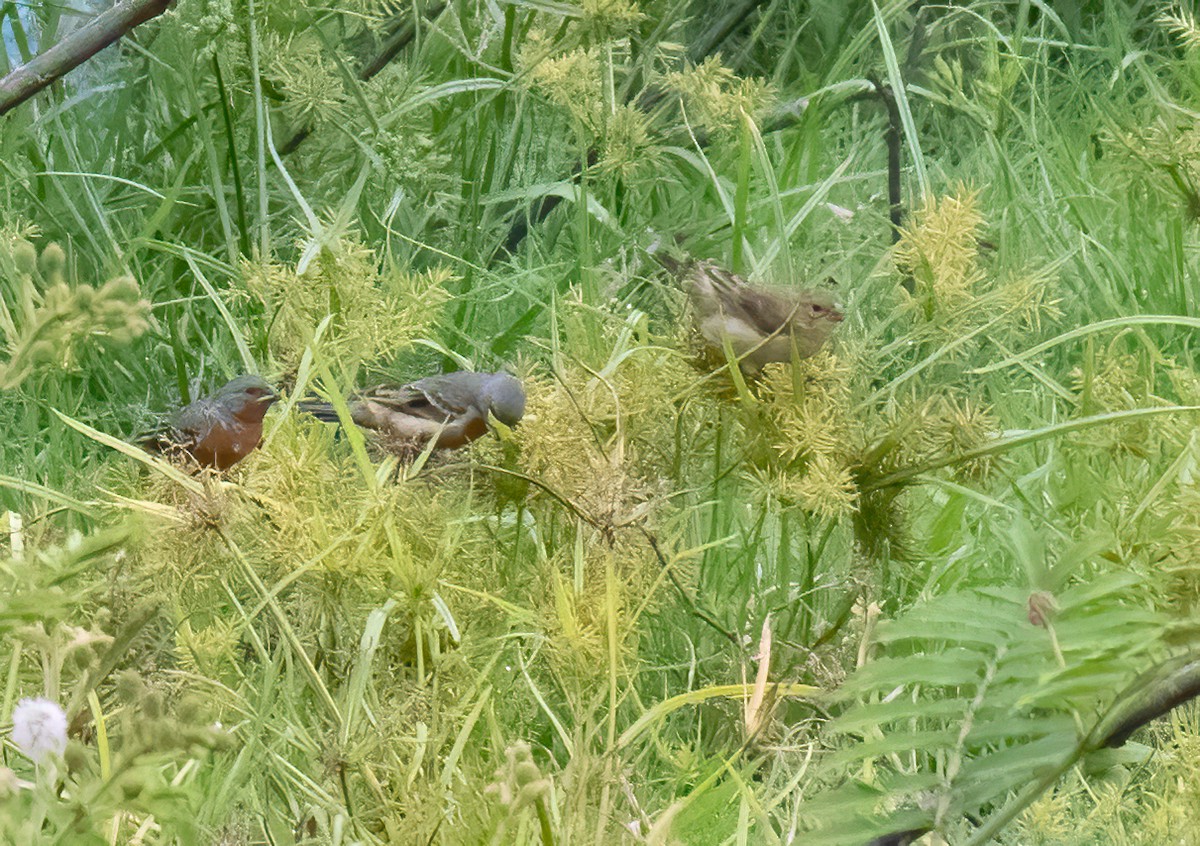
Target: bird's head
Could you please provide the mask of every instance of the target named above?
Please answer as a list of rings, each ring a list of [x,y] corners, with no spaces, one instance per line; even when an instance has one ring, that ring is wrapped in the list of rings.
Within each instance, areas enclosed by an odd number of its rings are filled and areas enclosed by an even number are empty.
[[[804,325],[810,327],[825,324],[834,324],[842,322],[845,318],[841,306],[831,292],[821,289],[815,289],[802,292],[799,298],[799,307],[797,311],[797,318]]]
[[[491,414],[502,423],[510,427],[515,426],[523,417],[526,401],[525,391],[520,381],[513,376],[506,373],[495,373],[482,385],[481,396]]]
[[[232,380],[225,385],[215,394],[214,399],[232,412],[236,418],[249,420],[261,420],[270,406],[280,398],[276,389],[259,376],[251,375],[243,375]]]

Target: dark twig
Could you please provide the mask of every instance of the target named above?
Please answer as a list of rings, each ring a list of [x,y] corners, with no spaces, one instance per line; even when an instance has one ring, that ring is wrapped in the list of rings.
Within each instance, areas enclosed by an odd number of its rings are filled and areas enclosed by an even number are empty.
[[[734,644],[740,643],[736,634],[726,629],[710,614],[701,608],[680,582],[671,567],[669,562],[661,551],[654,535],[642,526],[637,526],[645,538],[656,556],[662,569],[671,581],[681,597],[688,605],[693,615],[713,628]]]
[[[606,527],[602,522],[574,503],[567,497],[537,478],[521,472],[490,464],[480,464],[476,465],[482,469],[516,478],[533,485],[550,496],[574,514],[581,520],[604,534],[611,534],[611,527]]]
[[[901,120],[893,91],[875,78],[871,78],[871,82],[887,112],[888,118],[888,127],[885,137],[888,154],[888,199],[892,232],[891,239],[893,244],[899,241],[903,211],[902,204],[900,170],[901,138],[900,132]]]
[[[563,201],[560,195],[549,195],[533,202],[525,213],[518,211],[503,244],[493,255],[491,260],[493,264],[504,256],[513,254],[528,234],[531,224],[541,223]],[[576,162],[569,178],[570,183],[578,183],[583,168]],[[598,160],[598,151],[594,148],[590,148],[587,153],[587,162],[589,168],[595,165]]]
[[[908,846],[932,830],[928,825],[891,833],[875,838],[868,842],[867,846]]]
[[[398,25],[386,40],[378,53],[363,66],[359,73],[359,80],[367,81],[380,72],[403,49],[414,39],[416,31],[416,16],[412,15]],[[425,12],[426,19],[432,19],[440,15],[446,6],[446,2],[435,2],[428,6]]]
[[[757,8],[763,4],[764,0],[744,0],[732,8],[713,26],[693,41],[688,51],[688,58],[694,64],[699,64],[718,49],[731,34],[740,27]]]
[[[1200,655],[1192,652],[1174,658],[1143,673],[1120,694],[1101,723],[1092,733],[1094,748],[1114,748],[1122,746],[1133,733],[1148,723],[1200,694]]]
[[[135,27],[163,13],[170,4],[170,0],[126,0],[120,2],[25,64],[15,69],[0,81],[0,116],[6,113],[121,38]]]
[[[883,85],[878,78],[872,78],[871,81],[888,115],[888,127],[885,137],[888,154],[888,195],[891,235],[891,244],[899,242],[903,211],[901,192],[900,158],[901,152],[901,120],[894,93],[890,87]],[[906,273],[901,281],[902,286],[911,294],[915,292],[916,283],[912,275]]]

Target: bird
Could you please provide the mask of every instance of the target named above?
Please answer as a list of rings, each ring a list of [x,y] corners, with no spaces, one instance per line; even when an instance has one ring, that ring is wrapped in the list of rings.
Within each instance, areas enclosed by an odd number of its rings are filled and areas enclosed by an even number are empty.
[[[188,405],[176,412],[165,425],[139,439],[138,444],[148,451],[163,454],[182,453],[188,455],[200,468],[211,468],[221,471],[228,469],[250,454],[261,442],[264,415],[270,406],[280,398],[277,390],[258,375],[241,375],[230,381],[215,392]]]
[[[821,349],[838,323],[844,321],[844,314],[832,293],[821,289],[805,289],[788,292],[775,292],[752,285],[742,277],[723,268],[711,260],[679,259],[652,247],[650,253],[674,276],[688,278],[690,298],[700,334],[713,352],[723,355],[726,338],[743,372],[756,375],[769,362],[791,362],[793,345],[799,358],[812,357]]]
[[[436,449],[455,449],[474,441],[489,430],[489,415],[509,428],[518,424],[524,414],[526,398],[522,384],[515,376],[502,372],[457,371],[424,378],[399,386],[379,385],[352,396],[349,403],[351,418],[358,426],[375,431],[400,444],[424,448],[432,440]],[[338,422],[337,412],[331,404],[317,401],[304,401],[297,404],[299,409],[327,422]]]

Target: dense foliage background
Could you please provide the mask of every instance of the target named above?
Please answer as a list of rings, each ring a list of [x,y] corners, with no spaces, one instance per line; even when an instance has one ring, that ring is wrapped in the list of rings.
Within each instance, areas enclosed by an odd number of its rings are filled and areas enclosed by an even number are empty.
[[[1200,591],[1200,450],[1194,425],[1200,381],[1192,359],[1200,265],[1200,29],[1187,10],[1154,3],[701,2],[662,0],[348,2],[184,0],[0,121],[0,526],[1,721],[22,697],[45,696],[66,708],[71,738],[63,759],[34,766],[5,735],[0,824],[9,843],[905,843],[899,832],[957,843],[1188,843],[1200,833],[1196,709],[1185,705],[1117,749],[1095,749],[1140,693],[1139,672],[1189,650]],[[770,285],[833,284],[849,316],[822,354],[749,380],[699,367],[684,293],[644,252],[653,240],[680,233],[690,251]],[[526,381],[530,408],[518,428],[411,465],[294,411],[296,399],[462,367],[512,370]],[[283,387],[261,450],[223,477],[188,477],[123,445],[160,414],[248,370]],[[0,4],[11,64],[53,43],[87,18],[55,4]],[[887,190],[889,112],[878,85],[893,89],[902,139],[904,227],[893,245]]]

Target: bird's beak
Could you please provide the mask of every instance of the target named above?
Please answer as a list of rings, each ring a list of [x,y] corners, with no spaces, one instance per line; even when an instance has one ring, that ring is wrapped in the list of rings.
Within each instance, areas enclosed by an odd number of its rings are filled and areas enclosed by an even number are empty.
[[[840,304],[835,306],[830,311],[828,316],[831,321],[835,323],[840,323],[845,319],[845,315],[841,309]]]
[[[490,428],[497,433],[502,441],[508,440],[513,437],[513,427],[499,420],[490,409],[487,414],[487,421]]]

